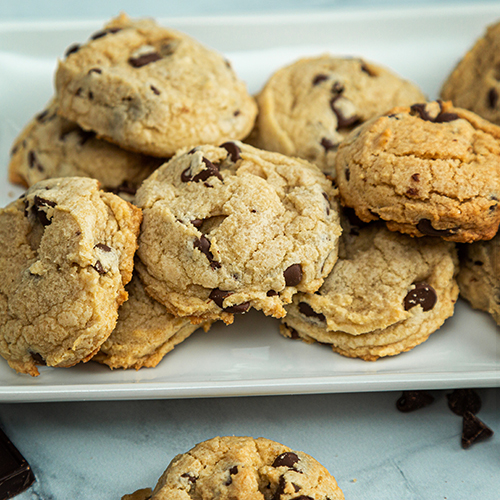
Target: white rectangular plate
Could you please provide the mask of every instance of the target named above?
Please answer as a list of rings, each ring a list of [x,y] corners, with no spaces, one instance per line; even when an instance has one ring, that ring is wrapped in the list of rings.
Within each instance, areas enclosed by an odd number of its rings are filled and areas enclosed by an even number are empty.
[[[114,371],[92,362],[67,369],[42,368],[38,378],[17,374],[0,358],[0,401],[112,400],[116,399],[203,397],[247,395],[316,393],[358,391],[500,386],[500,335],[492,318],[460,301],[452,318],[424,344],[407,353],[373,363],[344,358],[322,345],[309,345],[281,337],[278,332],[279,321],[254,312],[238,318],[232,326],[215,325],[209,333],[199,331],[169,354],[156,368],[137,371]],[[252,92],[257,92],[273,71],[301,56],[325,53],[358,56],[385,65],[421,86],[430,98],[435,98],[443,81],[459,59],[489,23],[500,18],[500,5],[476,4],[470,6],[416,9],[344,11],[283,16],[179,19],[159,20],[162,24],[182,30],[225,54]],[[0,185],[1,207],[14,199],[23,191],[7,182],[7,164],[11,144],[25,123],[42,109],[53,93],[52,84],[56,61],[70,44],[83,41],[102,24],[97,22],[67,23],[0,24],[0,168],[3,181]]]

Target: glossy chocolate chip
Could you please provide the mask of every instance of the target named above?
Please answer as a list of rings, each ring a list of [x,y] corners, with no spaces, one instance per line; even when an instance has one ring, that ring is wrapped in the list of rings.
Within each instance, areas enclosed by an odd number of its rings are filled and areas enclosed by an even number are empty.
[[[415,288],[410,291],[406,296],[404,300],[404,307],[406,311],[418,305],[422,307],[423,311],[428,311],[433,308],[437,301],[437,296],[436,292],[433,287],[425,283],[416,283]]]
[[[230,158],[232,162],[237,162],[240,158],[241,160],[241,151],[237,144],[233,142],[226,142],[219,146],[223,148],[227,151]]]
[[[320,321],[324,321],[326,320],[325,316],[321,313],[317,313],[308,303],[304,302],[300,302],[298,306],[300,313],[307,317],[314,317],[320,320]]]
[[[466,411],[463,417],[463,423],[461,443],[463,448],[466,449],[476,442],[482,440],[489,438],[495,433],[476,416],[471,411]]]
[[[98,260],[97,260],[93,267],[100,275],[106,274],[106,272],[103,267],[101,262]]]
[[[341,96],[336,94],[330,101],[330,105],[337,118],[337,130],[350,128],[360,123],[361,119],[358,115],[354,115],[350,117],[345,117],[340,109],[336,108],[336,102]]]
[[[191,179],[195,182],[204,181],[211,177],[215,176],[222,181],[223,179],[219,171],[218,167],[211,162],[211,161],[204,157],[202,160],[204,164],[205,164],[207,168],[199,173]]]
[[[487,100],[488,106],[492,109],[494,109],[498,103],[499,95],[496,89],[495,88],[491,88],[488,93],[487,96]]]
[[[313,78],[312,85],[315,86],[319,84],[324,81],[328,80],[329,79],[328,75],[324,74],[318,74]]]
[[[215,302],[221,309],[223,309],[223,305],[224,299],[233,293],[234,292],[227,291],[223,291],[218,288],[216,288],[211,291],[209,298]]]
[[[434,397],[430,394],[425,391],[403,391],[402,396],[397,400],[396,405],[397,409],[402,412],[411,412],[419,409],[429,405],[434,401]]]
[[[162,57],[159,53],[155,52],[152,52],[135,57],[131,57],[128,61],[131,66],[135,68],[140,68],[144,66],[162,59]]]
[[[437,123],[443,123],[453,121],[459,119],[459,117],[456,113],[443,112],[442,102],[438,101],[440,108],[440,112],[434,119],[427,111],[425,103],[420,103],[412,105],[410,109],[410,114],[416,116],[418,115],[422,120]]]
[[[271,467],[280,467],[282,466],[290,468],[294,468],[295,464],[297,464],[300,460],[297,454],[293,452],[285,452],[276,457]]]
[[[201,219],[193,219],[192,221],[191,219],[191,224],[198,229],[201,227],[204,221]]]
[[[105,252],[110,252],[111,250],[111,249],[108,245],[100,243],[99,243],[95,245],[95,248],[97,248]]]
[[[293,264],[285,270],[283,274],[285,279],[286,286],[296,286],[301,282],[303,274],[301,264]]]
[[[456,233],[459,228],[445,229],[441,230],[439,229],[435,229],[432,225],[431,221],[428,219],[421,219],[418,223],[416,227],[422,234],[430,236],[448,237]]]
[[[248,310],[250,306],[250,302],[243,302],[245,303],[238,304],[224,308],[224,311],[227,312],[237,314],[242,314],[248,311]]]
[[[479,395],[472,389],[457,389],[446,395],[448,401],[448,405],[451,411],[460,416],[463,416],[468,411],[474,414],[478,413],[482,404]]]

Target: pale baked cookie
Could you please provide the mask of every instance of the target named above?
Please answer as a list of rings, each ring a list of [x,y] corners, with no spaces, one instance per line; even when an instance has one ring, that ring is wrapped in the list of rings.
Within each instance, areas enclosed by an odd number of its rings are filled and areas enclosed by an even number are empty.
[[[500,22],[488,27],[485,33],[464,56],[448,77],[441,89],[441,98],[453,101],[454,105],[460,107],[471,110],[489,121],[500,125]]]
[[[261,148],[279,152],[291,156],[298,156],[314,163],[327,173],[334,176],[334,159],[339,143],[355,126],[396,106],[406,106],[427,99],[417,86],[401,78],[387,69],[360,59],[323,55],[318,57],[302,59],[277,71],[269,80],[257,96],[259,111],[256,127],[251,140]]]
[[[497,231],[500,221],[500,127],[493,125],[471,112],[453,107],[451,103],[438,101],[425,104],[416,104],[408,108],[397,108],[361,126],[342,142],[336,158],[337,181],[343,204],[354,208],[358,217],[365,221],[383,219],[390,229],[415,236],[430,235],[457,242],[468,242],[492,238]]]
[[[71,366],[81,361],[88,361],[97,351],[115,327],[118,307],[128,297],[123,286],[131,280],[134,256],[141,219],[141,211],[116,195],[99,191],[98,181],[87,178],[64,178],[42,181],[32,186],[23,196],[0,211],[0,339],[0,353],[16,371],[38,376],[37,364],[62,367]]]
[[[343,500],[344,496],[335,479],[326,468],[309,455],[299,451],[294,451],[279,443],[263,438],[229,436],[213,438],[197,445],[186,453],[177,455],[160,478],[150,496],[151,500],[173,500],[208,499],[229,500],[233,499],[258,500],[280,499],[285,500]],[[147,489],[137,491],[135,496],[124,496],[123,500],[147,499],[149,494]]]
[[[9,166],[9,181],[28,187],[42,180],[58,177],[89,177],[97,179],[104,190],[111,191],[122,196],[133,197],[138,186],[147,177],[165,160],[126,151],[108,142],[96,138],[95,133],[85,131],[76,124],[57,115],[57,104],[54,100],[27,125],[16,140],[11,151],[11,158]]]
[[[109,337],[102,345],[99,352],[94,356],[93,361],[108,365],[111,369],[120,368],[131,368],[154,367],[177,345],[189,337],[201,325],[193,325],[188,318],[178,318],[173,316],[166,311],[165,307],[147,295],[139,278],[134,276],[126,288],[128,299],[120,308],[118,312],[118,320],[115,328]],[[210,325],[206,323],[203,328],[207,331]]]
[[[281,326],[281,333],[288,337],[331,344],[334,351],[349,357],[357,357],[367,360],[375,360],[383,356],[395,355],[408,350],[423,342],[452,315],[458,295],[458,288],[455,277],[459,267],[454,244],[441,239],[428,237],[415,239],[405,235],[389,231],[383,224],[373,223],[363,227],[358,227],[343,221],[344,232],[341,239],[338,261],[319,291],[314,294],[300,294],[295,295]]]
[[[336,191],[317,167],[302,160],[289,158],[277,153],[265,152],[239,142],[229,142],[220,147],[201,146],[180,154],[154,172],[137,191],[135,203],[143,209],[144,216],[139,243],[137,269],[148,294],[166,306],[170,313],[181,316],[194,316],[209,320],[221,319],[230,324],[235,313],[242,313],[253,307],[278,318],[285,314],[283,307],[298,290],[313,292],[318,289],[335,263],[340,229]]]
[[[460,294],[471,303],[472,307],[485,311],[492,315],[497,324],[500,325],[500,232],[493,239],[485,242],[478,242],[468,245],[463,245],[461,248],[460,271],[458,275],[458,281],[460,289]]]
[[[203,143],[218,144],[226,140],[244,138],[251,130],[256,114],[256,103],[248,93],[244,83],[237,78],[229,63],[219,54],[207,48],[184,34],[159,26],[151,19],[132,20],[123,14],[108,23],[103,30],[92,35],[85,44],[70,47],[64,60],[59,63],[55,80],[59,103],[59,113],[66,118],[124,148],[150,155],[162,157],[173,155],[177,149]]]

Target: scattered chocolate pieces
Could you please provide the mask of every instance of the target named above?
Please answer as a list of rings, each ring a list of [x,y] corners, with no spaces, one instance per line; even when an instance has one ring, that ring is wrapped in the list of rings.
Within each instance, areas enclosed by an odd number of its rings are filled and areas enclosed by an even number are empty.
[[[414,391],[404,391],[401,397],[397,400],[396,405],[398,410],[405,413],[414,411],[429,405],[434,401],[434,397],[426,391],[420,391],[416,390]]]
[[[477,441],[483,440],[491,437],[495,433],[470,411],[466,411],[463,416],[463,426],[461,442],[464,449],[468,448]]]
[[[451,411],[460,416],[464,416],[465,412],[470,412],[474,414],[478,413],[481,407],[481,400],[478,394],[472,389],[457,389],[446,395],[448,401],[448,405]]]

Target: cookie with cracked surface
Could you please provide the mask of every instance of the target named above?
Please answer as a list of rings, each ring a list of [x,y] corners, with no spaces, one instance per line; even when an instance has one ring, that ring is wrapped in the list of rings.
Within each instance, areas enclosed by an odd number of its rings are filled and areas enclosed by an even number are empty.
[[[474,308],[485,311],[492,315],[497,324],[500,325],[500,232],[494,238],[488,241],[475,242],[469,245],[463,245],[460,250],[460,270],[458,276],[458,280],[461,296],[468,300]]]
[[[363,226],[353,225],[343,218],[343,230],[337,263],[319,291],[314,294],[297,294],[287,308],[287,316],[282,320],[281,331],[283,336],[331,344],[334,351],[349,357],[357,357],[371,361],[383,356],[395,355],[408,350],[423,342],[452,315],[458,295],[458,288],[455,278],[458,268],[455,244],[436,238],[427,237],[415,239],[399,233],[389,231],[382,223],[373,223]]]
[[[197,498],[227,500],[232,499],[267,500],[275,499],[288,500],[343,500],[344,496],[335,479],[324,466],[312,457],[300,451],[295,451],[284,445],[265,438],[228,436],[214,438],[198,444],[186,453],[177,455],[160,478],[151,495],[151,500],[185,500]],[[137,498],[141,498],[149,492],[145,489],[138,492]]]
[[[115,327],[118,307],[128,298],[123,286],[131,280],[134,254],[142,215],[140,210],[114,194],[100,191],[98,181],[87,178],[62,178],[42,181],[34,185],[19,199],[0,210],[0,241],[4,242],[0,249],[0,353],[16,371],[38,376],[37,364],[64,367],[87,361],[94,355]]]
[[[493,123],[500,125],[500,22],[488,27],[484,34],[465,55],[459,62],[447,78],[442,87],[440,93],[442,99],[453,101],[454,105],[470,110]]]
[[[121,368],[133,368],[137,370],[143,367],[154,367],[162,360],[165,355],[190,336],[201,325],[193,325],[189,319],[174,317],[166,311],[165,307],[147,295],[139,278],[134,275],[131,281],[126,287],[128,299],[119,309],[116,327],[108,338],[102,345],[99,352],[94,356],[93,360],[107,365],[112,369]],[[211,324],[207,323],[202,326],[207,332]]]
[[[140,183],[154,171],[165,160],[124,150],[106,141],[97,139],[95,133],[85,131],[76,124],[57,115],[57,103],[53,99],[43,111],[34,117],[17,138],[11,150],[11,157],[9,167],[9,181],[29,187],[42,180],[59,177],[88,177],[97,179],[104,190],[113,192],[123,197],[131,199]]]
[[[171,314],[209,320],[221,319],[230,324],[235,313],[245,313],[251,306],[278,318],[285,314],[283,304],[289,303],[293,294],[300,290],[313,292],[319,288],[336,260],[340,229],[336,190],[317,167],[304,161],[257,149],[239,142],[229,142],[220,146],[199,146],[187,152],[181,152],[151,175],[137,191],[135,203],[143,209],[144,216],[139,243],[137,269],[148,294],[163,304]]]
[[[337,181],[343,204],[355,209],[357,216],[366,221],[381,219],[385,221],[389,229],[417,236],[430,235],[457,242],[468,242],[491,239],[497,231],[500,221],[500,128],[484,120],[472,112],[455,107],[449,102],[438,101],[424,104],[416,104],[408,108],[397,108],[361,126],[342,142],[336,157]]]
[[[412,83],[401,78],[385,68],[356,58],[344,58],[323,55],[318,57],[300,59],[292,64],[277,71],[269,80],[257,96],[259,112],[252,140],[261,148],[279,152],[291,156],[297,156],[316,164],[326,173],[335,176],[334,159],[339,144],[354,127],[396,106],[406,106],[426,99],[418,87]]]
[[[58,64],[55,81],[61,116],[77,123],[85,130],[95,131],[99,137],[104,138],[124,148],[154,156],[165,157],[172,156],[178,149],[202,143],[217,144],[230,139],[241,139],[251,131],[256,114],[256,104],[227,61],[218,53],[205,47],[185,34],[158,26],[152,19],[131,20],[123,14],[108,23],[102,31],[93,34],[86,43],[68,48],[67,57]]]

